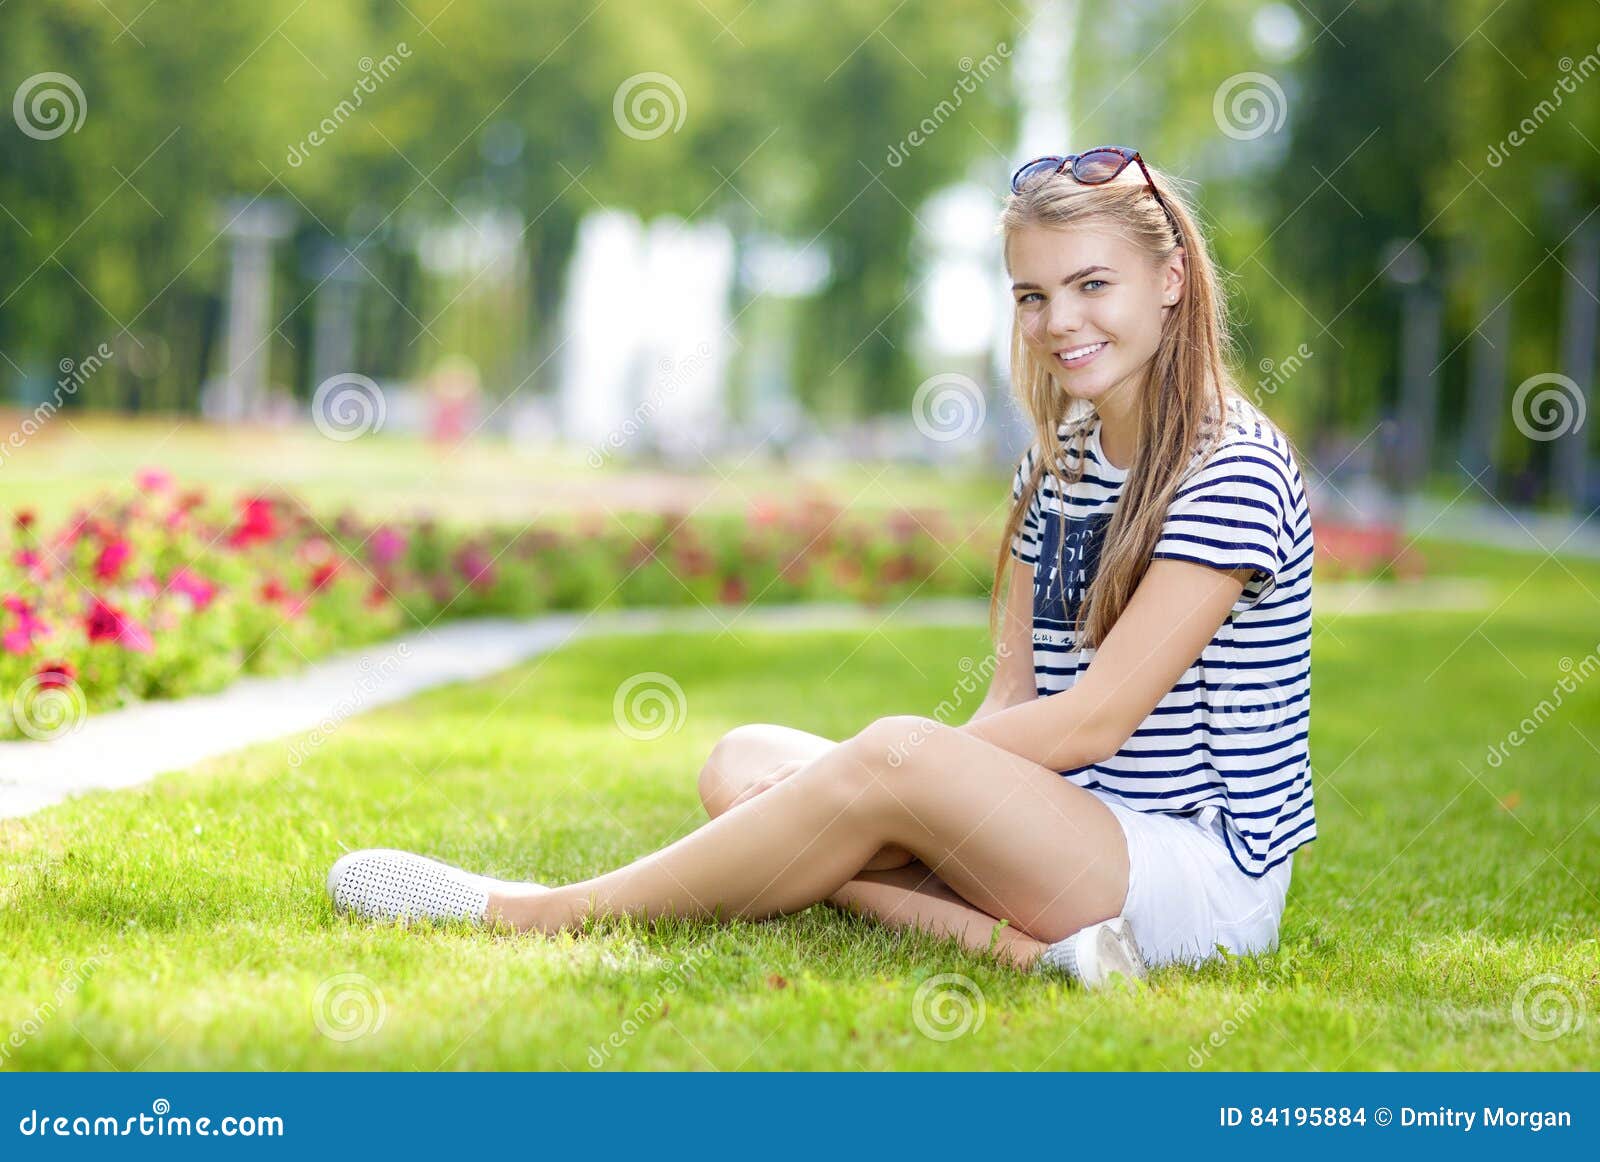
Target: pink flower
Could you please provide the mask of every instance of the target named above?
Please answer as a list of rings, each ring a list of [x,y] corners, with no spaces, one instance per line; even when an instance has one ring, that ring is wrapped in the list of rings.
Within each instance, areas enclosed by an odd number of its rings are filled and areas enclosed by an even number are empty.
[[[88,637],[91,642],[114,641],[136,652],[153,652],[153,641],[145,628],[129,617],[121,610],[95,597],[90,611],[84,620]]]
[[[189,599],[196,610],[203,610],[211,603],[217,592],[217,586],[186,567],[182,567],[173,573],[166,584],[168,588],[184,595]]]
[[[0,646],[10,653],[24,654],[30,651],[35,638],[46,636],[51,632],[47,623],[36,617],[33,604],[16,594],[7,594],[3,600],[4,608],[17,617],[17,623],[6,631],[0,641]]]
[[[372,559],[379,566],[389,565],[402,556],[406,551],[407,541],[404,535],[386,526],[382,526],[373,534],[370,542]]]
[[[485,550],[475,545],[468,544],[461,547],[455,557],[455,567],[471,586],[477,588],[488,588],[494,585],[496,573],[493,560]]]
[[[124,565],[132,553],[132,546],[126,539],[118,537],[107,542],[98,554],[94,567],[95,576],[99,581],[114,582],[120,577]]]
[[[172,485],[172,478],[170,474],[160,469],[154,468],[145,468],[136,473],[135,480],[137,487],[146,492],[155,492],[167,490]]]

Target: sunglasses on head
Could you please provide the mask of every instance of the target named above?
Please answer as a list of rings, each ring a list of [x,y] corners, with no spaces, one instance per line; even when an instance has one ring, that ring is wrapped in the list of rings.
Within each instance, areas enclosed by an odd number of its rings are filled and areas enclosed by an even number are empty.
[[[1085,153],[1036,158],[1018,167],[1011,179],[1011,191],[1019,194],[1029,187],[1069,169],[1073,178],[1081,184],[1092,185],[1104,184],[1115,178],[1130,164],[1137,163],[1154,197],[1172,222],[1175,232],[1179,233],[1176,220],[1163,198],[1138,151],[1128,147],[1108,146],[1091,149]]]

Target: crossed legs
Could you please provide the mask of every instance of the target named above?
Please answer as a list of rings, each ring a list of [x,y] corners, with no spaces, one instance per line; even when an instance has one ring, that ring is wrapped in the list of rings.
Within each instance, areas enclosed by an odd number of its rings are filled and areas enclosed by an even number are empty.
[[[909,875],[874,881],[861,873],[891,847],[916,857],[978,915],[957,915],[953,935],[979,928],[984,945],[1000,917],[1025,936],[1048,943],[1120,912],[1126,895],[1128,866],[1120,825],[1098,799],[1043,767],[927,718],[899,717],[878,720],[847,741],[830,746],[767,790],[742,801],[669,846],[602,876],[558,887],[519,887],[490,895],[489,914],[520,929],[552,932],[576,928],[589,916],[609,914],[763,918],[804,909],[843,891],[871,909],[894,901],[873,889],[904,890]],[[860,876],[865,887],[848,888]]]

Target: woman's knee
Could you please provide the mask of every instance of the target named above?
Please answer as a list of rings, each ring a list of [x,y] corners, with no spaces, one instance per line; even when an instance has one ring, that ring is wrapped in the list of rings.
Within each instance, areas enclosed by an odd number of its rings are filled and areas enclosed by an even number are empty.
[[[765,774],[758,762],[760,733],[766,728],[761,724],[746,724],[734,728],[723,735],[712,747],[698,777],[698,793],[708,813],[713,816],[722,813],[745,788]]]

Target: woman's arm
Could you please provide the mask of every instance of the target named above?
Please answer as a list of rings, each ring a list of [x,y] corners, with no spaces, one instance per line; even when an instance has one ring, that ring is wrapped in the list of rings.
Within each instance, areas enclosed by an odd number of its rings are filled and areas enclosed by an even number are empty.
[[[1000,640],[996,648],[996,667],[984,699],[969,721],[975,722],[995,713],[1034,699],[1037,695],[1032,658],[1032,612],[1034,568],[1018,560],[1014,563],[1000,628]]]
[[[1183,560],[1154,560],[1123,613],[1112,628],[1087,670],[1064,692],[999,711],[958,728],[1055,771],[1068,770],[1100,762],[1115,754],[1192,664],[1225,621],[1253,570],[1246,568],[1224,571]]]

